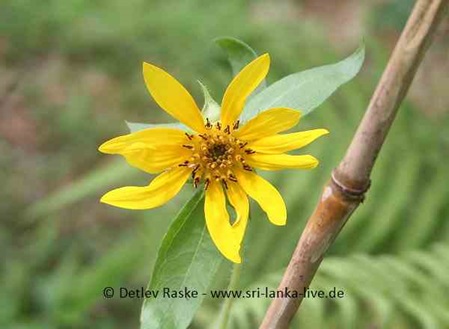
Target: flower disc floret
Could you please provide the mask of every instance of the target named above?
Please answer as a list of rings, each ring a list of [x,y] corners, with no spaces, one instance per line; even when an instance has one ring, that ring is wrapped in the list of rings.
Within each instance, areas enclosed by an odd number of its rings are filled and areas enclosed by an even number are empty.
[[[221,182],[227,190],[230,182],[238,182],[234,171],[238,169],[243,169],[249,171],[254,170],[245,162],[245,155],[253,154],[256,152],[248,147],[248,142],[243,141],[233,136],[233,132],[239,129],[239,121],[236,121],[232,126],[228,125],[224,128],[219,121],[212,125],[206,118],[205,133],[194,135],[186,133],[187,140],[186,144],[181,145],[185,148],[191,150],[192,153],[189,159],[179,164],[179,166],[192,168],[192,177],[194,186],[198,187],[200,183],[204,181],[206,190],[212,181]]]

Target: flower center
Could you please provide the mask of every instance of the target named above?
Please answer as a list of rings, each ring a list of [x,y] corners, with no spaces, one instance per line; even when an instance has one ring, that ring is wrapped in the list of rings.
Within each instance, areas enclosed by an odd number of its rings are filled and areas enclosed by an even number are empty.
[[[245,162],[245,155],[256,153],[245,146],[249,143],[244,142],[233,136],[233,132],[237,130],[239,126],[238,120],[232,127],[227,126],[223,129],[219,121],[212,125],[207,118],[206,129],[206,133],[195,135],[186,134],[188,141],[182,146],[192,151],[190,158],[179,165],[192,168],[192,177],[194,186],[197,187],[202,180],[204,180],[206,189],[212,180],[219,181],[227,188],[229,181],[234,182],[238,182],[233,170],[242,169],[252,171],[252,168]]]
[[[228,151],[232,149],[229,145],[230,144],[222,144],[218,143],[213,145],[208,149],[208,156],[212,158],[214,162],[215,161],[220,161],[225,158],[228,152]]]

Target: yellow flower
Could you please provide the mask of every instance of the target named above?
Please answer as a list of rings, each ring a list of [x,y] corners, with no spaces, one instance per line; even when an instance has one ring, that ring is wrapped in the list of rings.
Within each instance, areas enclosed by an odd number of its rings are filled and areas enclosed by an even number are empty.
[[[111,139],[100,146],[99,150],[104,153],[122,155],[132,165],[149,173],[161,173],[146,187],[127,186],[110,191],[101,198],[101,202],[128,209],[149,209],[163,205],[175,196],[191,176],[195,188],[204,182],[205,194],[205,202],[204,209],[207,227],[213,241],[222,254],[230,260],[237,263],[241,262],[240,249],[249,216],[249,196],[255,200],[267,214],[269,220],[276,225],[285,225],[287,216],[285,203],[276,188],[267,181],[255,173],[254,168],[265,170],[296,169],[309,169],[318,166],[318,160],[310,155],[290,155],[285,153],[302,147],[328,132],[325,128],[286,134],[278,134],[291,128],[298,123],[300,116],[298,111],[287,108],[273,108],[262,112],[244,124],[239,123],[239,118],[247,98],[265,77],[269,69],[270,59],[269,54],[264,54],[247,65],[232,81],[226,90],[222,100],[220,118],[216,123],[203,117],[192,96],[176,79],[160,68],[147,63],[143,63],[143,73],[147,88],[160,107],[191,130],[187,131],[174,128],[152,128]],[[235,210],[236,217],[231,221],[226,206],[227,200]]]

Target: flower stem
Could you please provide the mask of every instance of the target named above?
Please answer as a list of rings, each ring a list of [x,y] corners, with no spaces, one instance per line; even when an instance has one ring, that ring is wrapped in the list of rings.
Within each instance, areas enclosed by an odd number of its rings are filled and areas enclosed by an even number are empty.
[[[228,324],[231,310],[233,302],[233,298],[226,298],[223,303],[218,322],[217,329],[227,329]],[[237,289],[240,277],[241,269],[241,264],[234,263],[233,266],[230,282],[227,289],[229,291]]]

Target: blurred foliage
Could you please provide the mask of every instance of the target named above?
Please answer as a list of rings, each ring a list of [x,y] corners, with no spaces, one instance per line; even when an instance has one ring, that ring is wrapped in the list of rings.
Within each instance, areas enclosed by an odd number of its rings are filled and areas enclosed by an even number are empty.
[[[198,100],[203,100],[196,80],[204,81],[217,101],[230,78],[226,57],[212,42],[214,38],[225,35],[235,36],[251,45],[258,52],[269,52],[273,60],[268,83],[290,73],[333,62],[350,52],[336,54],[325,38],[318,35],[316,23],[303,20],[264,21],[254,16],[256,3],[242,0],[218,1],[124,1],[48,0],[44,1],[4,0],[0,3],[0,86],[11,86],[9,93],[0,92],[0,198],[0,252],[3,261],[0,266],[0,324],[2,328],[133,328],[138,326],[141,300],[102,298],[102,289],[107,286],[141,287],[146,285],[162,237],[174,215],[193,191],[188,189],[166,206],[152,211],[126,211],[98,204],[100,195],[114,186],[142,184],[150,177],[127,167],[121,159],[110,161],[96,152],[97,146],[107,138],[127,132],[124,120],[140,122],[167,122],[169,117],[161,112],[147,94],[140,73],[142,60],[162,66],[181,80]],[[336,301],[309,299],[303,303],[300,319],[303,328],[447,328],[448,288],[444,274],[448,273],[449,197],[447,164],[440,160],[448,158],[447,116],[432,121],[410,103],[404,103],[374,170],[372,187],[365,202],[345,227],[319,272],[313,287],[336,287],[345,290],[345,299]],[[301,130],[317,127],[329,128],[331,134],[307,148],[322,161],[320,167],[311,172],[287,171],[267,174],[285,197],[289,209],[289,224],[285,227],[273,227],[255,206],[245,244],[245,259],[241,288],[276,285],[308,217],[331,170],[337,164],[350,140],[388,56],[388,51],[372,36],[366,36],[368,64],[358,79],[345,86],[300,125]],[[252,299],[235,302],[232,328],[255,328],[269,301]],[[205,328],[218,312],[218,300],[205,300],[191,328]],[[230,264],[224,263],[216,280],[216,288],[224,288]]]
[[[402,1],[384,2],[379,4],[378,8],[373,13],[372,18],[371,16],[372,24],[374,29],[381,29],[385,30],[389,29],[394,30],[401,30],[408,18],[408,16],[413,6],[414,2],[413,0],[404,0]]]

